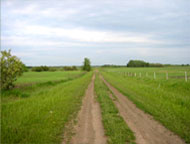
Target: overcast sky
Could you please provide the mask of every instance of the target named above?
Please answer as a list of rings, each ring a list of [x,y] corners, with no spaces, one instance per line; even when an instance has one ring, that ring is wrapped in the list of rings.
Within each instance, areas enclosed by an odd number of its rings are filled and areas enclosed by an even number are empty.
[[[190,0],[1,0],[1,49],[5,50],[11,49],[13,54],[17,56],[27,65],[81,65],[85,56],[91,59],[92,65],[109,64],[125,64],[131,59],[139,59],[151,62],[169,63],[173,64],[190,63]]]

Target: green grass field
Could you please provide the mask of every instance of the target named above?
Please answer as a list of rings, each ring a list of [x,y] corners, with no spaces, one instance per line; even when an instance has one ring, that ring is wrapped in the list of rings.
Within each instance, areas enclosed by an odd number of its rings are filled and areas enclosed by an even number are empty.
[[[22,97],[13,102],[11,99],[1,103],[1,143],[37,143],[60,143],[63,137],[65,123],[69,121],[72,117],[76,116],[76,113],[79,109],[83,95],[92,77],[92,73],[89,73],[68,81],[62,81],[58,83],[50,85],[46,84],[41,86],[37,86],[31,93],[31,97]],[[52,78],[46,78],[41,77],[42,73],[35,73],[29,72],[20,78],[19,82],[43,82],[51,80],[59,80],[54,76],[50,76],[56,74],[61,78],[67,75],[67,78],[74,74],[78,74],[81,72],[71,72],[71,74],[62,72],[64,74],[52,72],[43,73],[47,76],[47,75]],[[34,75],[38,77],[33,79]],[[43,80],[39,80],[40,76]],[[7,97],[11,97],[8,94]]]
[[[3,91],[1,95],[1,99],[2,103],[9,102],[10,102],[35,95],[39,94],[37,93],[42,93],[49,90],[56,85],[62,83],[79,77],[85,74],[85,72],[79,71],[73,71],[69,72],[27,72],[25,73],[20,77],[18,79],[15,83],[15,87],[14,89],[8,90]]]
[[[100,106],[102,110],[102,119],[105,130],[105,133],[108,137],[108,143],[113,144],[125,144],[126,142],[130,144],[133,144],[135,139],[135,138],[132,131],[130,130],[125,122],[121,116],[120,116],[118,111],[113,102],[109,96],[110,91],[109,90],[102,80],[101,81],[99,77],[97,74],[95,81],[95,90],[97,97],[98,101],[100,102]]]
[[[106,68],[102,69],[102,73],[106,80],[109,82],[120,91],[125,95],[131,99],[137,106],[146,112],[154,116],[155,119],[160,121],[163,125],[181,137],[187,142],[190,142],[190,78],[186,83],[184,77],[184,73],[186,70],[189,75],[190,67],[171,67],[167,68],[162,68]],[[166,81],[165,74],[166,70],[169,74],[169,79]],[[154,72],[158,73],[156,79],[154,79]],[[149,74],[146,78],[146,71]],[[135,78],[134,73],[137,73]],[[141,78],[138,74],[141,73]],[[128,77],[128,72],[130,73]],[[134,76],[129,76],[132,74]]]
[[[20,77],[19,77],[15,83],[16,84],[37,83],[44,82],[53,81],[57,81],[67,79],[67,78],[75,76],[80,74],[84,72],[81,71],[57,71],[53,72],[26,72]]]
[[[92,77],[92,72],[86,73],[80,71],[58,72],[25,72],[15,83],[16,87],[10,90],[4,91],[1,92],[1,143],[7,143],[11,144],[16,143],[61,143],[63,136],[65,124],[75,117],[80,107],[84,93]],[[190,71],[190,67],[164,67],[162,68],[100,68],[101,73],[107,81],[125,95],[141,109],[150,114],[157,120],[161,122],[165,127],[177,134],[188,143],[190,143]],[[109,143],[133,143],[136,141],[133,133],[124,121],[119,114],[117,109],[109,96],[110,91],[97,75],[95,82],[95,92],[102,111],[102,119],[105,131]],[[187,83],[185,80],[185,71],[188,75]],[[166,73],[168,73],[168,79],[166,79]],[[154,79],[154,72],[156,73],[156,77]]]

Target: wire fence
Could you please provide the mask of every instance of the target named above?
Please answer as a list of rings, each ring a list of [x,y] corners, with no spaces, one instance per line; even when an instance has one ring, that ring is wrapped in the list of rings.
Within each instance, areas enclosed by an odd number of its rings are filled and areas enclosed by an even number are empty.
[[[186,82],[190,81],[190,73],[186,72],[188,71],[178,72],[155,72],[157,71],[153,72],[137,72],[121,71],[106,71],[108,72],[112,72],[120,74],[124,76],[125,77],[135,77],[144,78],[159,79],[163,79],[168,80],[173,79],[184,80]]]

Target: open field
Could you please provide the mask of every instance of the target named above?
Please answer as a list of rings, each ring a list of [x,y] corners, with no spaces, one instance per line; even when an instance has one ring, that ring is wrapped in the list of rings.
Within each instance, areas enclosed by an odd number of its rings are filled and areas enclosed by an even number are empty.
[[[167,68],[162,68],[107,68],[103,69],[101,73],[102,73],[105,79],[137,105],[141,109],[150,114],[157,120],[159,121],[166,127],[183,138],[186,142],[190,143],[190,79],[185,83],[184,74],[185,70],[189,75],[190,67],[171,67]],[[166,80],[165,75],[166,70],[170,76],[168,80]],[[158,74],[155,80],[154,78],[154,72]],[[146,71],[149,74],[146,78]],[[139,74],[139,73],[141,73],[141,78]],[[130,73],[128,76],[128,71]],[[136,78],[135,76],[134,72],[136,74]]]
[[[71,72],[26,72],[20,77],[18,79],[15,83],[15,88],[10,90],[6,90],[2,92],[1,99],[1,100],[3,103],[8,102],[10,102],[35,95],[41,92],[43,93],[43,92],[48,90],[56,85],[64,82],[69,81],[76,78],[81,76],[85,74],[85,72],[77,71]]]
[[[125,76],[144,77],[151,79],[168,80],[173,80],[177,81],[177,80],[181,81],[185,81],[185,71],[187,74],[187,78],[190,82],[190,66],[183,66],[185,67],[180,66],[178,67],[159,67],[151,68],[153,67],[145,68],[124,68],[126,67],[120,68],[106,68],[106,71],[109,72],[116,72],[121,74]],[[154,74],[155,72],[155,76],[154,78]]]
[[[65,123],[69,121],[73,117],[75,116],[80,107],[82,98],[87,87],[91,79],[92,73],[88,73],[72,80],[63,82],[53,85],[48,85],[48,88],[38,88],[34,89],[38,92],[33,92],[30,97],[25,98],[21,98],[15,101],[5,102],[1,103],[1,110],[2,110],[1,114],[2,118],[1,123],[1,142],[4,143],[58,143],[62,141]]]
[[[57,81],[64,80],[68,78],[70,78],[74,76],[78,75],[82,73],[82,71],[70,71],[66,72],[60,71],[56,71],[54,72],[26,72],[20,77],[18,79],[15,83],[18,84],[38,83],[52,81]]]
[[[190,140],[190,81],[185,81],[184,75],[185,70],[189,76],[190,67],[165,67],[163,68],[101,68],[92,75],[93,72],[86,73],[81,71],[59,72],[27,72],[15,82],[16,87],[10,90],[2,91],[1,100],[1,114],[2,118],[1,125],[1,135],[2,143],[36,143],[65,143],[64,138],[73,144],[81,142],[96,144],[103,143],[138,143],[143,144],[151,141],[153,143],[168,143],[175,144],[183,143],[184,139],[188,144]],[[67,139],[66,134],[68,130],[67,124],[73,120],[77,125],[72,124],[69,128],[77,130],[73,133],[71,132]],[[168,72],[168,79],[166,79],[166,72]],[[156,79],[154,76],[154,71],[156,74]],[[178,137],[179,135],[183,140]]]

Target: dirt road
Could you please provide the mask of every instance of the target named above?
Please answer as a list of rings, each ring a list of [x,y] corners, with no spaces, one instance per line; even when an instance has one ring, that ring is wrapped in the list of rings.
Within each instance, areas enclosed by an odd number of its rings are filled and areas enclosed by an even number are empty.
[[[86,91],[85,97],[84,97],[82,106],[78,116],[78,121],[77,125],[75,129],[76,133],[72,138],[71,140],[71,144],[105,144],[106,142],[106,138],[104,134],[104,130],[101,119],[101,113],[99,103],[95,100],[94,89],[94,85],[95,75],[94,75],[90,84],[89,85],[87,90]]]
[[[114,94],[117,98],[114,102],[120,113],[120,114],[124,119],[130,128],[135,134],[136,138],[136,143],[139,144],[184,144],[184,143],[179,137],[175,135],[163,126],[158,122],[153,119],[153,117],[145,113],[141,110],[137,108],[135,104],[133,104],[129,99],[128,101],[127,97],[122,94],[116,89],[112,86],[106,81],[105,81],[103,77],[101,75],[101,78],[109,88]],[[112,97],[111,93],[110,92],[110,97]]]

